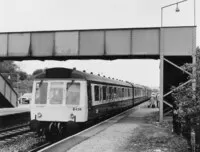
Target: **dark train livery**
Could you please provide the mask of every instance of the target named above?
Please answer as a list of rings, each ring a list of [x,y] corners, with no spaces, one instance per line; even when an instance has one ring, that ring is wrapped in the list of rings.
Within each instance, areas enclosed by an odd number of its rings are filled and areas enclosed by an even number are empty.
[[[47,138],[52,138],[53,135],[62,136],[68,132],[70,132],[70,125],[76,124],[80,125],[85,123],[89,121],[92,121],[107,114],[126,109],[131,107],[144,101],[149,99],[151,94],[151,89],[143,86],[137,85],[127,82],[112,79],[79,71],[75,69],[59,68],[50,68],[52,69],[47,69],[36,77],[33,84],[32,100],[31,105],[31,128],[39,133],[44,133]]]

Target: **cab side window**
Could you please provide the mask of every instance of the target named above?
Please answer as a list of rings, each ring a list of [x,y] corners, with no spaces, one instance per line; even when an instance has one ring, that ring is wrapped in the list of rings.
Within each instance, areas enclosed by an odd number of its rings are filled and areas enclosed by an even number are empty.
[[[66,99],[66,104],[69,105],[79,105],[80,101],[80,83],[76,83],[70,84],[68,82],[67,86]]]

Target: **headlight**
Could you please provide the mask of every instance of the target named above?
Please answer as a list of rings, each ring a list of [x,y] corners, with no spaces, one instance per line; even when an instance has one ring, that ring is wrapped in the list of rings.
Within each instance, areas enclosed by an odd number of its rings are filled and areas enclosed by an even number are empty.
[[[74,114],[70,114],[70,118],[73,119],[74,119],[75,115]]]
[[[42,116],[43,115],[39,112],[38,114],[37,112],[37,118],[41,118]]]
[[[72,118],[75,123],[76,121],[76,114],[75,116],[72,112],[70,115],[71,120]]]

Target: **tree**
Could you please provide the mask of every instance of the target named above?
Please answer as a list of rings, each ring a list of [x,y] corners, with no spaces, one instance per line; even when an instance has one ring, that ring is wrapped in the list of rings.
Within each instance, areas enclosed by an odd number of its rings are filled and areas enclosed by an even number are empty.
[[[29,78],[27,73],[23,71],[21,71],[19,67],[12,61],[3,61],[5,62],[0,62],[0,72],[8,82],[12,85],[13,88],[17,88],[16,90],[18,93],[20,89],[23,88],[27,88],[27,90],[31,90],[28,88],[31,88],[32,80],[30,80],[30,84],[28,79]],[[25,83],[21,81],[25,81],[26,79],[27,81],[26,83]]]
[[[13,73],[17,71],[18,69],[19,71],[19,68],[16,64],[15,65],[13,61],[2,61],[4,62],[0,62],[0,73]]]
[[[35,70],[32,74],[34,76],[38,75],[38,74],[43,72],[43,69],[39,69]]]
[[[4,62],[0,62],[0,72],[4,77],[5,78],[6,78],[8,82],[10,82],[11,85],[18,80],[18,76],[17,72],[19,69],[19,67],[12,61],[2,61]]]
[[[27,73],[22,71],[18,71],[17,74],[18,72],[19,78],[20,80],[24,80],[28,78],[28,74]]]

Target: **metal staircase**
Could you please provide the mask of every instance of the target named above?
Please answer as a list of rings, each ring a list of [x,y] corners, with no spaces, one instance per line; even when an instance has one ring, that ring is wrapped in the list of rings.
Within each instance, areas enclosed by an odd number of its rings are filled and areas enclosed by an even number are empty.
[[[18,97],[16,92],[12,87],[8,81],[4,78],[2,74],[0,74],[0,108],[16,107],[17,105],[17,101]]]

